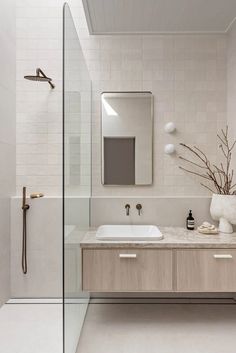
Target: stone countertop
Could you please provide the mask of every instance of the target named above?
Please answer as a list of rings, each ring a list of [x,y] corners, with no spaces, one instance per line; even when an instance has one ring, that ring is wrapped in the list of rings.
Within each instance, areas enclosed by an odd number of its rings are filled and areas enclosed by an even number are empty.
[[[201,234],[196,231],[189,231],[184,228],[176,227],[159,227],[164,237],[162,240],[156,241],[122,241],[100,240],[96,239],[96,230],[92,230],[87,232],[80,242],[81,248],[148,248],[215,248],[236,248],[236,233],[228,234],[223,234],[223,233],[208,235]]]

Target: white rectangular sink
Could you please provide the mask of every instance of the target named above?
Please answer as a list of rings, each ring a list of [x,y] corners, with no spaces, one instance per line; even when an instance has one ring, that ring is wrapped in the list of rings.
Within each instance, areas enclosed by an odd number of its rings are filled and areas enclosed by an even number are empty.
[[[157,227],[153,225],[104,225],[99,227],[96,233],[96,238],[100,240],[108,240],[119,241],[131,240],[150,241],[154,241],[163,239],[163,235]]]

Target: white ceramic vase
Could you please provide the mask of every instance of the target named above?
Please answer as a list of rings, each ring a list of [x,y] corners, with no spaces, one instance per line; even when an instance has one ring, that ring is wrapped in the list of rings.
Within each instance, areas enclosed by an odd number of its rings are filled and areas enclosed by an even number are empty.
[[[232,225],[236,225],[236,195],[229,195],[213,194],[210,208],[210,212],[212,217],[214,221],[219,221],[219,231],[225,233],[233,233],[233,229]]]

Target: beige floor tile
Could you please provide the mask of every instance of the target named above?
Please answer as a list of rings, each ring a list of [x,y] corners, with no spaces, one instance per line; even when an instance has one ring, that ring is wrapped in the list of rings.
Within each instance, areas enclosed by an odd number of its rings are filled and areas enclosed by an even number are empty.
[[[83,329],[77,352],[78,353],[191,353],[236,353],[235,335],[236,329],[236,305],[194,304],[96,304],[90,304]]]

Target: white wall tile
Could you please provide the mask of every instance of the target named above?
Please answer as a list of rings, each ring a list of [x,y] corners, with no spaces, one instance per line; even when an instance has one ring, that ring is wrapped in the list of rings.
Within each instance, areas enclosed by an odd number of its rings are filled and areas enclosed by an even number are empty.
[[[178,171],[178,158],[171,159],[163,154],[164,145],[169,138],[176,145],[181,141],[191,142],[195,135],[203,150],[210,150],[212,158],[216,160],[216,131],[226,123],[226,59],[227,39],[225,35],[202,35],[102,36],[89,36],[81,1],[69,1],[93,84],[93,165],[93,195],[134,195],[137,188],[108,188],[101,185],[99,148],[100,144],[100,93],[106,90],[151,90],[154,95],[155,106],[154,181],[153,186],[140,188],[139,192],[143,195],[173,195],[200,194],[204,195],[208,192],[201,188],[198,180]],[[41,63],[47,74],[59,78],[58,86],[61,91],[61,58],[59,54],[61,49],[61,33],[58,32],[61,25],[61,20],[58,9],[62,7],[62,2],[57,0],[43,1],[40,5],[33,1],[29,3],[21,0],[18,5],[17,25],[18,39],[18,56],[17,67],[18,87],[17,120],[19,124],[17,128],[17,142],[19,146],[17,153],[19,177],[17,184],[24,181],[22,163],[25,159],[25,166],[30,165],[34,153],[48,155],[47,162],[37,164],[37,157],[32,165],[37,166],[36,171],[46,163],[51,171],[54,164],[57,175],[61,161],[60,153],[61,135],[60,125],[61,117],[61,97],[57,95],[57,90],[50,95],[48,87],[25,81],[22,78],[25,72],[31,72],[37,63]],[[172,120],[177,124],[177,133],[171,138],[163,133],[164,124]],[[165,177],[173,172],[173,176],[166,185]],[[24,146],[29,144],[32,148],[32,153],[28,152]],[[81,137],[86,144],[86,134]],[[189,182],[195,187],[189,188]],[[179,178],[176,184],[175,175]],[[40,153],[40,145],[42,145],[42,153]],[[50,33],[46,39],[46,32]],[[29,156],[22,157],[23,153]],[[38,18],[35,17],[38,10]],[[165,167],[162,166],[165,159]]]
[[[0,306],[9,298],[10,294],[10,197],[15,194],[15,166],[16,162],[15,158],[15,124],[16,120],[15,103],[15,89],[16,85],[15,64],[15,4],[13,0],[3,0],[1,4],[0,19],[1,52],[0,59],[1,72],[0,93],[0,181],[0,284]]]
[[[236,23],[234,22],[229,34],[227,64],[227,79],[228,77],[227,84],[227,116],[230,134],[232,139],[235,139],[236,133],[236,58]],[[232,158],[232,166],[236,171],[236,151],[235,149]],[[219,46],[224,48],[224,43],[219,42]]]
[[[21,198],[12,198],[11,203],[11,297],[21,297],[25,298],[34,297],[62,297],[62,230],[61,223],[57,221],[61,218],[62,201],[59,197],[55,198],[49,198],[45,197],[40,199],[26,199],[30,206],[27,219],[28,241],[28,271],[27,275],[22,274],[21,261],[22,221]]]
[[[50,0],[34,1],[21,0],[17,2],[17,20],[16,22],[17,34],[17,131],[16,135],[17,141],[17,192],[21,194],[21,189],[23,185],[27,186],[29,190],[40,188],[43,193],[46,190],[49,195],[61,194],[62,148],[62,13],[63,1],[57,0]],[[46,74],[53,79],[56,86],[56,90],[51,90],[48,84],[44,84],[25,80],[24,75],[34,74],[37,67],[41,67]]]
[[[209,197],[155,197],[147,198],[135,195],[132,197],[94,197],[91,202],[92,222],[92,226],[97,227],[104,224],[154,224],[158,226],[174,226],[185,227],[189,209],[192,209],[195,220],[196,226],[202,224],[202,222],[207,220],[213,222],[210,215],[209,209],[211,198]],[[127,203],[131,204],[130,215],[126,217],[125,204]],[[136,207],[137,202],[142,204],[142,211],[139,217]],[[173,181],[171,179],[171,185],[173,185]]]
[[[227,36],[223,35],[213,36],[209,35],[197,36],[172,35],[166,36],[155,35],[151,36],[116,37],[112,36],[100,37],[100,55],[97,53],[101,66],[104,61],[110,62],[111,72],[111,81],[101,80],[98,73],[93,84],[94,93],[93,112],[93,196],[100,195],[108,196],[113,195],[121,196],[126,195],[134,195],[138,192],[142,196],[151,195],[155,196],[164,195],[174,196],[179,195],[204,195],[208,192],[201,187],[197,179],[183,173],[178,168],[178,155],[174,158],[164,156],[163,151],[166,141],[171,141],[177,145],[181,142],[191,143],[195,139],[201,148],[209,152],[213,161],[217,158],[216,139],[216,134],[220,125],[226,124],[226,48]],[[100,107],[99,96],[103,90],[116,90],[137,90],[141,89],[151,90],[154,95],[154,110],[155,114],[154,131],[155,140],[154,145],[154,181],[152,187],[130,188],[118,188],[101,186],[101,173],[99,152],[100,140]],[[169,121],[174,121],[177,126],[177,133],[173,136],[168,136],[163,133],[164,124]],[[90,59],[90,54],[81,42],[85,57]],[[95,67],[100,68],[97,61]],[[178,153],[183,153],[178,147]],[[166,163],[163,168],[163,159]],[[112,53],[115,58],[110,58]]]

